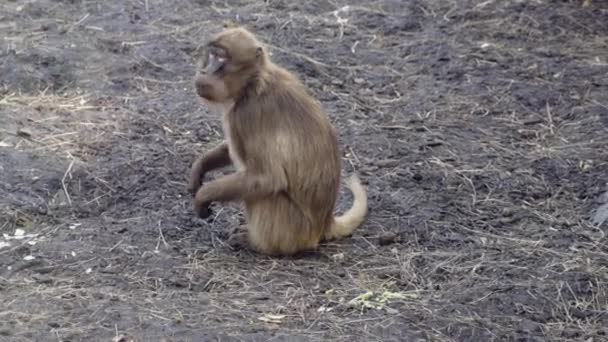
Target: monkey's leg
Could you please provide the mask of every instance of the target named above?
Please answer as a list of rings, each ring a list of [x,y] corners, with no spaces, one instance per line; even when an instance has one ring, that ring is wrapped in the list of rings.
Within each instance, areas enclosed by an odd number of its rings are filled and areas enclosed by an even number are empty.
[[[228,146],[227,142],[223,142],[204,155],[198,158],[193,164],[191,170],[188,188],[188,191],[194,196],[199,188],[203,178],[206,173],[214,169],[225,167],[231,163]]]
[[[247,203],[247,209],[249,237],[250,244],[253,249],[263,254],[272,255],[292,255],[304,251],[316,248],[320,240],[322,232],[317,229],[318,225],[306,218],[296,204],[290,200],[285,196],[278,194]]]
[[[253,200],[277,193],[286,188],[286,182],[280,173],[275,173],[276,177],[272,177],[272,172],[267,175],[253,174],[245,170],[236,172],[232,174],[224,176],[202,186],[197,192],[195,196],[195,209],[199,217],[204,218],[210,215],[208,207],[213,202],[224,202],[238,200]]]

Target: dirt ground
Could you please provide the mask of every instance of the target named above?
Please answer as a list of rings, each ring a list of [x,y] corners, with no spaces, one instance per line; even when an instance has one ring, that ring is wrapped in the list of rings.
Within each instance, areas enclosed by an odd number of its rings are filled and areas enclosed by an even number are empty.
[[[212,1],[110,0],[4,0],[0,10],[0,341],[263,341],[606,341],[608,337],[608,156],[608,2],[599,0],[583,7],[583,1],[429,0]],[[339,132],[346,176],[356,169],[369,188],[369,217],[352,237],[294,258],[269,258],[227,245],[228,231],[244,222],[238,204],[217,206],[212,220],[194,219],[185,179],[193,158],[222,140],[220,120],[196,98],[191,78],[201,43],[228,21],[245,24],[269,44],[273,59],[299,75],[321,101]],[[338,212],[350,206],[351,194],[342,190]]]

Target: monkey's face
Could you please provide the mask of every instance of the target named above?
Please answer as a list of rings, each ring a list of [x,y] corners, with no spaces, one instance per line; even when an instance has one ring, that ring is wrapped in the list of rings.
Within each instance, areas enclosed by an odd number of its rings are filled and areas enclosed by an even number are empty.
[[[225,69],[229,59],[228,53],[224,48],[211,45],[207,49],[206,54],[200,66],[195,79],[195,86],[199,96],[210,102],[226,102],[230,97],[225,80],[226,74]]]
[[[215,37],[207,44],[202,63],[197,73],[195,84],[198,95],[209,102],[216,103],[225,103],[235,99],[247,85],[251,77],[258,73],[265,64],[265,56],[264,51],[260,44],[252,34],[240,28],[232,28],[222,32]]]

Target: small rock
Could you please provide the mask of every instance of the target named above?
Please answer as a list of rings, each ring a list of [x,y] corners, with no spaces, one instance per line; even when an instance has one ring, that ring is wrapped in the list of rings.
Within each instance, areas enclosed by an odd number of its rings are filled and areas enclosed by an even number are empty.
[[[390,232],[383,235],[381,235],[378,239],[378,243],[380,246],[384,246],[389,245],[396,242],[399,240],[399,236],[397,234]]]
[[[135,340],[131,337],[127,335],[118,335],[111,341],[114,342],[135,342]]]
[[[426,143],[426,145],[430,147],[434,147],[443,145],[443,142],[439,140],[433,140]]]
[[[533,125],[539,124],[543,122],[543,120],[536,118],[530,118],[523,122],[523,125],[528,125],[526,126]]]
[[[32,135],[31,131],[30,131],[26,129],[20,129],[17,131],[17,135],[20,137],[26,138],[30,138]]]
[[[374,161],[374,164],[380,167],[386,167],[386,168],[390,167],[394,167],[399,165],[399,160],[393,159],[382,159]]]

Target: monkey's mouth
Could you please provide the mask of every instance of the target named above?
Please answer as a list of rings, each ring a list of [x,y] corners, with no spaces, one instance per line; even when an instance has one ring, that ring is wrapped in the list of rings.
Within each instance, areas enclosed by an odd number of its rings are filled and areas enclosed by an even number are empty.
[[[200,97],[204,99],[208,100],[210,96],[210,87],[207,85],[201,84],[197,82],[196,87],[196,91],[199,96]]]
[[[205,103],[210,104],[221,104],[222,102],[220,98],[219,100],[211,90],[205,90],[197,89],[197,93],[201,99],[203,99]]]

